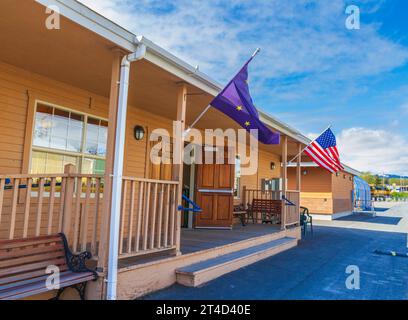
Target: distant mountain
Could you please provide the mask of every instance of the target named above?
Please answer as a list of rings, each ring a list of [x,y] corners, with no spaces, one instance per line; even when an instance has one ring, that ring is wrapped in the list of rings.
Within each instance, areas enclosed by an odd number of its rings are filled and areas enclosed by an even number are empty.
[[[385,175],[379,174],[379,177],[392,178],[400,179],[398,178],[407,179],[408,179],[408,176],[402,176],[395,174],[383,174]]]

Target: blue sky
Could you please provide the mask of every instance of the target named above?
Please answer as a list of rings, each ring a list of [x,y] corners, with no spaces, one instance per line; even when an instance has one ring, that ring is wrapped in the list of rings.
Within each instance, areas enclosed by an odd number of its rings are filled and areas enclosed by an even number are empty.
[[[250,73],[251,89],[256,105],[261,108],[312,137],[331,124],[338,138],[343,161],[357,169],[402,174],[408,174],[408,61],[408,0],[361,0],[357,1],[335,0],[291,0],[261,0],[201,1],[181,0],[177,1],[157,0],[124,1],[120,0],[82,0],[82,2],[136,34],[145,36],[193,65],[199,65],[201,70],[221,83],[226,83],[256,48],[260,47],[262,51],[251,64]],[[357,5],[361,11],[361,30],[348,30],[345,26],[346,15],[345,8],[350,4]]]

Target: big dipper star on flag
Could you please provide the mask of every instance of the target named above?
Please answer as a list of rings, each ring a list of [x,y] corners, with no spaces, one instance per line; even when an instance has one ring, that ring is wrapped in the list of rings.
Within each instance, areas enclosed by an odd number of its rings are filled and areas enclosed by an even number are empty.
[[[248,82],[248,66],[254,56],[254,54],[245,64],[239,72],[210,104],[212,106],[225,114],[234,120],[249,132],[252,130],[258,130],[258,140],[265,144],[280,144],[280,134],[272,131],[259,118],[258,111],[254,105],[250,94]]]

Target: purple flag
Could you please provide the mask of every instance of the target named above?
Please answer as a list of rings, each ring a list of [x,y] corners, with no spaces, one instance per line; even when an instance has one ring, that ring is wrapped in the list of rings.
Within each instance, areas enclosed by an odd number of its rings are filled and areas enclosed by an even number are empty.
[[[259,119],[259,115],[257,110],[253,103],[249,90],[248,81],[248,64],[252,61],[252,57],[223,90],[210,104],[211,105],[234,120],[249,132],[252,129],[258,129],[258,140],[265,144],[280,144],[280,134],[271,130]]]

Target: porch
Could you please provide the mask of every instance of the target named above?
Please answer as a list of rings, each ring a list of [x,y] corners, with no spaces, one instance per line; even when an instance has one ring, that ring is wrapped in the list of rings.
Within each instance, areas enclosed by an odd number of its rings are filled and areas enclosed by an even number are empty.
[[[266,258],[296,245],[300,235],[300,227],[284,209],[286,226],[250,222],[245,226],[234,224],[232,230],[200,229],[181,229],[181,214],[177,209],[178,182],[124,177],[120,216],[118,269],[118,297],[122,299],[134,298],[149,292],[155,291],[177,282],[197,285],[244,266]],[[102,280],[105,276],[103,254],[106,244],[101,237],[101,231],[104,218],[103,202],[105,189],[103,176],[76,174],[73,165],[67,165],[64,174],[44,175],[14,175],[0,176],[0,240],[30,238],[63,232],[67,237],[73,252],[91,251],[93,257],[90,265],[98,270]],[[189,275],[190,280],[182,280],[177,274],[178,270],[200,263],[215,263],[202,280],[196,280],[193,274]],[[281,191],[271,192],[258,190],[255,195],[249,195],[256,192],[245,188],[248,199],[254,196],[263,199],[280,197]],[[103,288],[101,281],[100,286],[92,292],[88,292],[88,296],[95,299]],[[286,192],[288,198],[295,202],[296,193]],[[297,220],[298,215],[291,215]]]
[[[123,39],[130,39],[125,49],[111,39],[99,36],[62,16],[63,28],[57,32],[50,32],[43,27],[44,7],[34,2],[24,2],[24,10],[17,10],[12,1],[2,3],[0,25],[4,31],[1,36],[4,47],[0,57],[0,151],[3,156],[0,160],[0,241],[50,235],[63,231],[73,252],[89,251],[93,254],[92,263],[100,277],[97,290],[88,293],[92,299],[105,299],[107,290],[105,280],[110,275],[109,283],[115,288],[116,270],[108,268],[108,256],[113,255],[113,266],[119,261],[119,298],[134,297],[142,292],[150,292],[176,280],[175,268],[282,238],[296,233],[297,227],[289,229],[298,222],[295,206],[287,206],[282,201],[282,225],[253,226],[218,232],[215,237],[203,230],[181,230],[181,215],[177,208],[181,203],[183,176],[183,165],[163,165],[159,168],[152,165],[150,158],[151,141],[148,137],[157,127],[171,131],[174,119],[186,126],[191,123],[219,90],[207,77],[191,68],[166,60],[149,46],[144,59],[132,63],[129,79],[122,79],[120,72],[122,63],[131,68],[124,57],[146,44],[134,40],[134,35],[123,31]],[[296,133],[271,121],[283,133],[281,145],[271,146],[261,145],[259,170],[240,184],[257,191],[256,197],[271,197],[260,189],[260,180],[267,178],[286,178],[286,164],[288,156],[296,154],[301,146]],[[196,127],[201,130],[209,128],[240,128],[232,120],[211,109]],[[282,190],[274,195],[280,200],[282,194],[296,204],[283,182]],[[145,137],[137,140],[134,130],[136,126],[144,128]],[[39,155],[59,159],[51,167]],[[168,268],[163,274],[155,272],[155,262]],[[92,139],[93,129],[97,129],[106,139]],[[47,145],[36,139],[36,131],[47,139]],[[146,270],[154,276],[153,283],[147,283]],[[126,83],[129,83],[128,101],[124,101]],[[101,174],[96,174],[86,163],[93,164]],[[28,41],[20,42],[18,34],[24,34]],[[159,261],[145,262],[153,257],[161,257]],[[63,134],[52,128],[66,128]],[[36,162],[43,164],[37,168],[32,164]],[[197,241],[196,235],[205,239]],[[248,197],[243,203],[251,202]],[[113,238],[110,229],[115,230]]]

